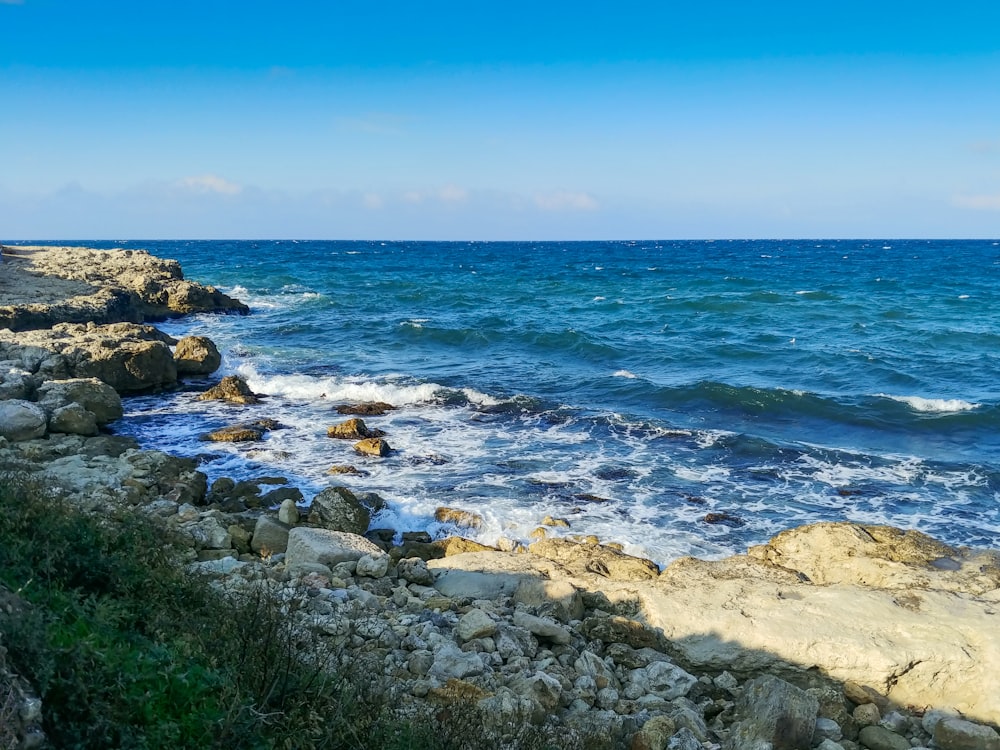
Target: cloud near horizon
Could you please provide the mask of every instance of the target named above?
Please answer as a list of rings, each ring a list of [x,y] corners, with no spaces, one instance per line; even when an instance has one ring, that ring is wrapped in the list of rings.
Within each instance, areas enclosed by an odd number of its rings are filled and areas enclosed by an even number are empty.
[[[961,208],[985,211],[1000,211],[1000,193],[996,194],[958,195],[953,198],[953,204]]]
[[[187,177],[179,181],[179,186],[193,192],[202,193],[214,193],[226,195],[236,195],[242,192],[243,188],[241,185],[229,181],[216,175],[209,174],[198,176]]]
[[[554,192],[535,194],[534,201],[536,206],[546,211],[582,211],[591,212],[599,210],[599,203],[594,197],[585,192],[553,191]]]

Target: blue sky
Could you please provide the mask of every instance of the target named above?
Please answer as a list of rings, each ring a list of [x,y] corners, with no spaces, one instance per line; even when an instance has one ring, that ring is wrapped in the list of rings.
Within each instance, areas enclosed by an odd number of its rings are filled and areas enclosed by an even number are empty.
[[[355,2],[288,0],[281,2],[111,2],[107,0],[0,0],[0,239],[177,238],[567,239],[765,237],[1000,237],[1000,3],[986,2],[677,2]]]

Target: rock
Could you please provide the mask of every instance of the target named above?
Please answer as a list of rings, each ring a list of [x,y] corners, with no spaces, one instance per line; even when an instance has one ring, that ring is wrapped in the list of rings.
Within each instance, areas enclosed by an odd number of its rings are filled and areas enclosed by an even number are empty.
[[[378,457],[383,457],[388,455],[392,449],[388,442],[381,438],[369,438],[360,441],[354,444],[354,450],[363,455]]]
[[[433,650],[434,660],[429,672],[433,676],[446,680],[450,678],[462,679],[481,674],[485,671],[485,666],[479,654],[463,652],[452,642],[443,642]]]
[[[367,554],[360,557],[357,562],[356,575],[360,577],[365,577],[378,579],[384,577],[388,571],[389,563],[389,556],[381,552],[378,554]]]
[[[286,552],[290,526],[270,516],[265,515],[258,517],[252,536],[250,546],[253,551],[263,556]]]
[[[472,512],[443,506],[436,508],[434,516],[435,520],[440,523],[444,523],[466,528],[478,529],[483,527],[484,521],[481,515]]]
[[[516,678],[509,683],[509,687],[517,694],[534,702],[542,709],[542,716],[551,712],[558,707],[562,692],[562,687],[559,681],[543,671],[536,671],[533,675]]]
[[[400,559],[397,564],[397,575],[402,579],[423,586],[429,586],[433,584],[434,579],[424,560],[420,558],[408,558]]]
[[[619,616],[600,616],[586,618],[581,625],[581,632],[589,639],[596,639],[606,643],[622,643],[636,649],[649,648],[660,650],[665,650],[666,644],[662,635],[640,622]]]
[[[665,661],[659,661],[651,664],[647,667],[633,670],[628,674],[628,683],[624,692],[626,698],[634,700],[646,695],[654,695],[668,701],[687,695],[693,685],[697,682],[697,678],[672,663]]]
[[[93,436],[98,433],[98,427],[95,415],[76,402],[55,409],[49,419],[48,426],[50,432]]]
[[[434,543],[433,544],[442,550],[444,557],[450,557],[468,553],[485,552],[494,552],[496,549],[462,537],[452,536]]]
[[[336,475],[345,474],[356,475],[360,475],[363,473],[351,465],[333,465],[326,472],[327,474]]]
[[[706,523],[716,525],[724,525],[733,528],[739,528],[746,524],[741,518],[727,512],[713,512],[705,515],[702,520]]]
[[[877,706],[873,703],[866,703],[857,706],[852,713],[852,716],[860,727],[876,725],[881,721],[881,714]]]
[[[300,519],[300,513],[295,499],[291,498],[287,498],[282,500],[278,513],[278,520],[290,527],[296,525]]]
[[[221,356],[215,344],[209,338],[201,336],[188,336],[179,340],[173,354],[178,376],[191,375],[208,375],[216,371],[221,366]]]
[[[200,549],[211,549],[216,550],[232,548],[232,539],[226,527],[216,517],[207,517],[190,524],[186,524],[184,528],[192,535]]]
[[[514,594],[514,602],[519,603],[532,607],[551,605],[556,616],[563,621],[578,620],[583,616],[584,608],[583,599],[579,590],[566,580],[551,580],[532,577],[522,580]]]
[[[542,519],[541,524],[543,526],[567,528],[570,528],[570,524],[566,519],[560,518],[555,518],[551,516],[547,516]]]
[[[44,410],[37,404],[21,400],[8,400],[0,402],[0,437],[12,442],[16,442],[34,439],[45,435],[48,419]]]
[[[630,746],[630,750],[665,750],[669,739],[675,734],[676,726],[672,718],[662,715],[650,717],[633,737]]]
[[[364,555],[382,555],[382,551],[370,541],[359,535],[331,530],[302,527],[290,529],[286,554],[286,565],[290,567],[303,563],[319,563],[332,568],[338,563],[348,561],[356,561]]]
[[[315,496],[310,507],[308,518],[309,522],[327,529],[362,535],[368,530],[371,518],[369,511],[348,488],[339,486],[325,489]]]
[[[383,415],[389,411],[393,410],[397,407],[384,402],[367,402],[363,403],[350,405],[341,405],[335,408],[338,414],[355,414],[365,416],[378,416]]]
[[[217,384],[198,396],[197,400],[218,400],[241,405],[252,405],[260,402],[258,395],[252,392],[244,379],[239,376],[226,376]]]
[[[651,580],[657,578],[660,573],[658,566],[649,560],[628,555],[603,545],[581,544],[563,539],[544,539],[529,545],[529,551],[533,554],[550,559],[565,566],[575,573],[590,573],[613,580],[630,581]]]
[[[759,742],[769,743],[776,750],[793,750],[810,747],[815,728],[819,702],[806,692],[772,675],[764,675],[748,682],[736,703],[736,711],[740,719],[734,726],[725,746],[726,750],[739,750]]]
[[[205,441],[216,442],[256,442],[263,439],[263,432],[244,425],[235,425],[227,427],[202,435],[201,439]]]
[[[702,744],[690,729],[686,727],[682,727],[669,739],[666,746],[667,750],[701,750]]]
[[[843,737],[843,733],[839,724],[835,721],[828,718],[821,717],[816,719],[816,724],[813,737],[813,743],[818,744],[826,739],[837,741]]]
[[[475,639],[491,636],[497,631],[497,625],[482,609],[472,609],[461,617],[455,627],[455,633],[463,643]]]
[[[553,620],[529,614],[519,610],[514,613],[512,621],[515,626],[523,628],[537,637],[557,644],[568,644],[572,641],[571,631]]]
[[[361,418],[353,418],[327,429],[327,437],[337,439],[350,439],[357,440],[369,438],[379,438],[385,435],[383,431],[375,429],[369,429]]]
[[[992,728],[954,717],[948,717],[939,721],[934,728],[933,737],[936,744],[943,750],[1000,750],[1000,735]]]
[[[906,738],[894,733],[883,727],[876,725],[862,727],[859,736],[861,745],[872,750],[909,750],[910,744]]]
[[[72,403],[78,404],[93,414],[97,424],[104,425],[122,417],[123,413],[121,398],[111,386],[95,378],[76,378],[64,380],[50,380],[41,384],[38,389],[38,401],[40,406],[50,412]]]

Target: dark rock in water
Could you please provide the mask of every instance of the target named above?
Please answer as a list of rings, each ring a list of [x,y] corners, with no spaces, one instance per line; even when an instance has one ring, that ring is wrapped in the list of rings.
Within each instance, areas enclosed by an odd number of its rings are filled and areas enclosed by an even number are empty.
[[[260,397],[251,391],[245,380],[238,376],[225,376],[220,383],[201,394],[197,400],[219,400],[237,404],[248,405],[260,403]]]
[[[395,531],[392,529],[381,528],[383,529],[372,529],[365,533],[365,537],[387,552],[392,548]]]
[[[366,416],[383,416],[386,412],[397,409],[393,405],[383,402],[365,402],[365,403],[346,405],[341,405],[336,408],[337,413],[346,415],[350,414]]]
[[[327,436],[335,439],[351,439],[356,440],[363,439],[380,438],[386,434],[381,430],[368,428],[362,419],[358,418],[353,418],[342,423],[328,428],[327,431]]]
[[[605,503],[610,502],[610,499],[588,493],[573,494],[573,498],[580,501],[591,503]]]
[[[726,512],[713,512],[705,515],[702,520],[708,524],[723,525],[733,528],[739,528],[746,524],[741,518]]]
[[[310,523],[325,529],[363,535],[367,530],[370,523],[370,511],[347,487],[332,487],[323,490],[315,496],[310,507],[308,519]]]
[[[333,465],[326,472],[327,474],[336,475],[344,474],[357,475],[364,475],[364,473],[352,465]]]
[[[302,493],[298,488],[292,487],[280,487],[266,493],[261,496],[261,504],[267,506],[279,505],[285,500],[289,499],[297,503],[301,502],[304,499]]]
[[[431,535],[425,531],[410,531],[408,532],[403,532],[401,536],[403,542],[431,543],[432,539]]]
[[[684,495],[684,501],[691,504],[696,505],[704,505],[708,502],[705,498],[698,496]]]

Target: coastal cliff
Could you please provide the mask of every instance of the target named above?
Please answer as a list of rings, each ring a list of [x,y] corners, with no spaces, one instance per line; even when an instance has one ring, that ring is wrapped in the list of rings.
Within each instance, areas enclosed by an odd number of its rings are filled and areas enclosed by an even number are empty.
[[[112,434],[124,395],[174,387],[186,373],[210,374],[220,363],[211,341],[178,342],[142,322],[194,312],[249,312],[245,306],[214,289],[185,281],[178,265],[140,252],[53,248],[3,248],[0,281],[0,470],[20,472],[93,513],[110,518],[119,507],[164,520],[182,538],[191,575],[211,576],[218,587],[237,595],[264,580],[276,597],[305,586],[311,593],[300,625],[319,634],[404,715],[434,714],[443,707],[474,706],[500,735],[509,724],[558,727],[581,736],[606,735],[612,746],[639,748],[880,748],[885,747],[1000,748],[1000,653],[995,621],[1000,603],[1000,554],[947,546],[920,533],[872,525],[821,523],[789,530],[745,554],[714,562],[684,558],[664,568],[592,539],[503,540],[504,552],[456,537],[446,539],[367,528],[382,498],[332,486],[308,502],[281,477],[239,477],[208,483],[193,460],[175,458]],[[361,425],[348,435],[332,426],[333,436],[381,441]],[[244,433],[274,426],[241,424]]]

